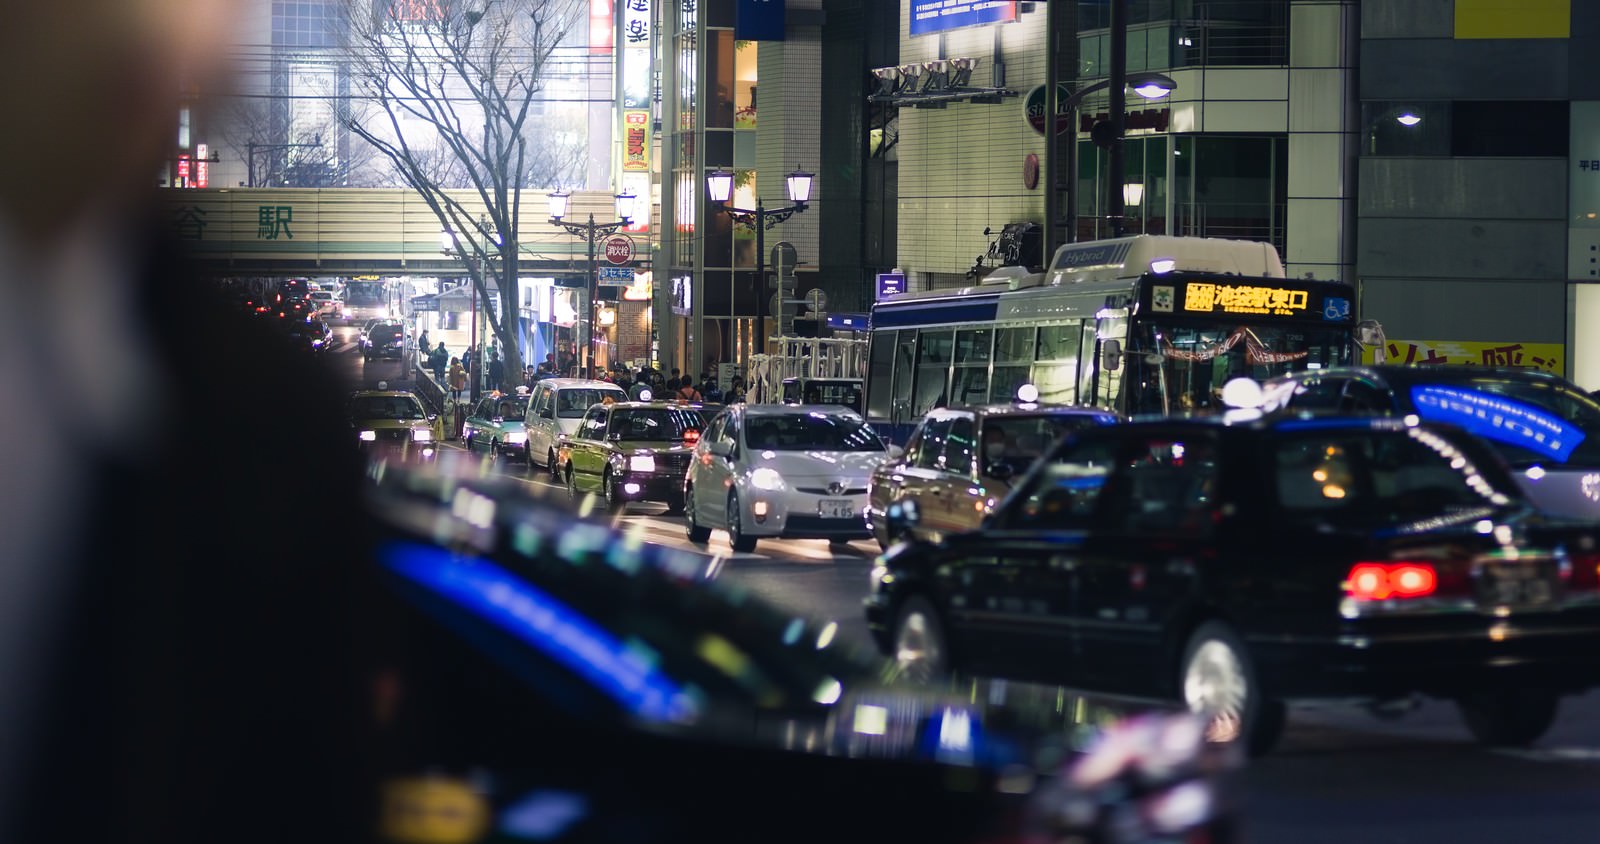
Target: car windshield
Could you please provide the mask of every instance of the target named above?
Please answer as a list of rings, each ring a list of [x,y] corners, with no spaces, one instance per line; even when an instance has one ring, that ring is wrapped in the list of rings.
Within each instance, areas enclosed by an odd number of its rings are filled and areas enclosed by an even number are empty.
[[[704,429],[704,420],[698,412],[689,409],[669,408],[616,409],[611,415],[609,431],[618,441],[661,441],[674,442],[683,440],[687,431],[698,431]]]
[[[814,450],[831,451],[885,451],[885,446],[876,433],[858,417],[839,413],[810,412],[791,414],[754,414],[748,419],[745,437],[747,446],[752,449],[782,451]]]
[[[1276,499],[1287,516],[1339,527],[1364,529],[1485,510],[1512,502],[1515,487],[1493,463],[1493,457],[1435,431],[1420,427],[1386,431],[1340,431],[1314,430],[1292,434],[1272,443],[1270,466],[1276,487]]]
[[[1414,410],[1422,419],[1457,425],[1486,439],[1514,468],[1527,468],[1536,464],[1551,462],[1571,467],[1600,468],[1600,407],[1592,398],[1564,387],[1545,382],[1529,382],[1510,379],[1478,378],[1462,383],[1427,383],[1410,386],[1408,393]]]
[[[1032,416],[1008,415],[990,417],[984,422],[982,438],[985,460],[989,463],[1004,462],[1019,473],[1040,457],[1057,441],[1067,433],[1108,423],[1109,418],[1091,414],[1053,414]]]
[[[528,401],[524,396],[519,398],[503,400],[491,408],[492,416],[507,421],[521,422],[526,413]]]
[[[615,401],[627,401],[626,392],[616,388],[605,389],[599,388],[581,388],[575,387],[557,390],[557,415],[561,418],[582,418],[590,406],[601,402],[604,398],[609,397]]]
[[[351,412],[352,419],[422,419],[427,417],[420,404],[415,398],[407,396],[358,396],[352,401]]]

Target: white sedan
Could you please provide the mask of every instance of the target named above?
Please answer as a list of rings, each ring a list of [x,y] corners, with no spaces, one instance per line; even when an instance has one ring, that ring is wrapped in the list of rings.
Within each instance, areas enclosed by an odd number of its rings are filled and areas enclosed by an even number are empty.
[[[855,411],[835,405],[734,405],[722,413],[707,428],[695,450],[685,482],[685,513],[689,540],[700,544],[708,540],[712,529],[726,529],[735,552],[751,552],[760,537],[827,539],[838,543],[872,536],[865,520],[869,477],[881,462],[899,453],[899,448],[886,445]]]

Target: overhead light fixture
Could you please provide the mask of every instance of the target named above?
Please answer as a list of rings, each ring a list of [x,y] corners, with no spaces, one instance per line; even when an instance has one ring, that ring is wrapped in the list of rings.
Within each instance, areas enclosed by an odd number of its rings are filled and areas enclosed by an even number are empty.
[[[1172,78],[1160,73],[1147,72],[1128,75],[1128,85],[1133,91],[1146,99],[1158,99],[1169,95],[1176,89],[1177,83]]]
[[[914,62],[907,64],[902,64],[897,67],[900,77],[900,83],[895,93],[904,94],[914,93],[920,89],[924,72],[923,63]]]
[[[558,190],[550,193],[547,198],[550,216],[552,220],[559,220],[566,216],[570,196],[570,192]]]
[[[964,87],[968,85],[973,71],[979,59],[972,57],[950,58],[950,74],[948,86],[952,88]]]
[[[731,199],[734,177],[733,172],[720,168],[705,175],[709,195],[713,202],[724,203]]]
[[[949,60],[943,59],[935,59],[923,63],[926,78],[921,86],[923,91],[932,92],[945,90],[949,83]]]
[[[1402,125],[1409,127],[1414,126],[1420,123],[1422,118],[1413,112],[1407,111],[1396,117],[1396,121]]]
[[[1144,185],[1141,183],[1125,183],[1122,189],[1125,206],[1137,206],[1141,205],[1144,192]]]
[[[895,66],[874,68],[872,72],[878,83],[878,95],[893,95],[901,79],[901,74],[899,68]]]

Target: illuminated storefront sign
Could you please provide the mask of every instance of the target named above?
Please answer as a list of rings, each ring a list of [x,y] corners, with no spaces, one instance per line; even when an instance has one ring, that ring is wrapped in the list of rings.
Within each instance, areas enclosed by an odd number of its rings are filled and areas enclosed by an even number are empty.
[[[910,11],[910,35],[916,36],[936,33],[958,28],[1017,21],[1019,9],[1016,0],[919,0],[911,0]]]
[[[624,149],[623,170],[629,172],[648,172],[650,168],[650,116],[648,111],[636,110],[623,111]]]
[[[612,26],[612,0],[589,0],[589,43],[590,53],[596,55],[610,53],[613,47]]]
[[[1387,341],[1384,348],[1386,363],[1408,365],[1474,365],[1531,368],[1562,374],[1564,370],[1565,346],[1557,343],[1488,342],[1392,339]],[[1376,363],[1376,347],[1363,348],[1362,362],[1368,364]]]
[[[1455,424],[1470,432],[1491,440],[1519,447],[1565,462],[1571,453],[1586,437],[1581,430],[1562,419],[1537,408],[1502,397],[1474,390],[1428,385],[1411,388],[1412,401],[1422,419]]]
[[[1186,285],[1183,310],[1191,312],[1250,314],[1298,315],[1308,310],[1310,296],[1308,291],[1263,286],[1220,284],[1205,282],[1191,282]]]

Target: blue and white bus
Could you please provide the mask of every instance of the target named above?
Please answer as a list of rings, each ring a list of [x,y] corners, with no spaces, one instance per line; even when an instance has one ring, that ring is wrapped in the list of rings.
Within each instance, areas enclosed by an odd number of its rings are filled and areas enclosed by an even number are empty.
[[[902,294],[876,304],[871,311],[866,405],[869,422],[896,442],[903,442],[916,422],[931,408],[1012,401],[1021,385],[1034,385],[1040,402],[1098,406],[1123,414],[1205,412],[1218,408],[1221,385],[1240,374],[1262,380],[1288,372],[1350,363],[1355,355],[1355,290],[1346,283],[1286,278],[1281,261],[1271,244],[1220,239],[1141,235],[1061,246],[1043,274],[991,276],[973,287]]]

